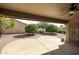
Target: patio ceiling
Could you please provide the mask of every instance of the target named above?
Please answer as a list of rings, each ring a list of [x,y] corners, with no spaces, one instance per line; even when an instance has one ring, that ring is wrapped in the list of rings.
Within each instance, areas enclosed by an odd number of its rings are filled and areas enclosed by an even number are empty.
[[[39,20],[44,21],[49,21],[61,23],[66,23],[71,20],[74,19],[78,18],[79,13],[78,15],[78,13],[72,16],[70,16],[67,14],[66,14],[62,16],[60,16],[61,14],[67,10],[70,6],[69,5],[71,4],[67,3],[35,3],[37,4],[33,3],[10,3],[12,4],[6,3],[2,3],[1,5],[0,3],[1,8],[0,9],[1,10],[0,13],[3,14],[11,16],[17,16],[15,17],[26,19],[26,18]]]

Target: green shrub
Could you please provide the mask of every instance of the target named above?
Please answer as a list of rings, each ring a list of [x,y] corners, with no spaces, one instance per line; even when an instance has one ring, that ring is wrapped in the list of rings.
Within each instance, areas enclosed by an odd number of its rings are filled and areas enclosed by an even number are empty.
[[[57,26],[56,26],[52,24],[51,25],[47,25],[45,28],[46,32],[52,32],[50,33],[54,32],[57,32]]]
[[[66,32],[64,31],[66,30],[59,28],[58,28],[58,33]]]
[[[27,33],[31,33],[31,34],[39,32],[38,31],[38,26],[34,24],[30,24],[26,26],[25,29],[26,34]]]
[[[44,28],[49,24],[46,22],[39,22],[41,23],[37,24],[39,28],[45,29]]]
[[[14,28],[16,24],[16,22],[15,18],[9,18],[6,16],[2,15],[1,17],[0,15],[0,38],[1,36],[6,30],[10,28]]]

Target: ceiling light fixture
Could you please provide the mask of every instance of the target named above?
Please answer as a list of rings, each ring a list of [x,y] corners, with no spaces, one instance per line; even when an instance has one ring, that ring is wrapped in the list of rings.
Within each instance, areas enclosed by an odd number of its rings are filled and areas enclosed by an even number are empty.
[[[74,11],[70,11],[69,14],[69,16],[71,16],[76,12]]]

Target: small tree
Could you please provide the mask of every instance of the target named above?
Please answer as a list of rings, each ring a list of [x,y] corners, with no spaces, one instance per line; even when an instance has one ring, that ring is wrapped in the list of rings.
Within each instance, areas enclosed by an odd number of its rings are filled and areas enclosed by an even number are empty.
[[[56,26],[52,24],[51,25],[47,25],[45,29],[47,31],[45,32],[50,32],[52,35],[52,32],[57,32],[57,26]]]
[[[0,19],[0,38],[1,36],[8,28],[12,28],[15,27],[16,23],[16,20],[12,18],[8,18],[7,16],[1,16]]]
[[[60,28],[59,26],[58,28],[58,33],[65,33],[65,29]]]
[[[38,29],[38,26],[35,24],[29,24],[31,25],[27,25],[25,28],[25,32],[31,34],[37,33]]]
[[[46,22],[40,22],[38,25],[38,27],[43,29],[49,24]]]

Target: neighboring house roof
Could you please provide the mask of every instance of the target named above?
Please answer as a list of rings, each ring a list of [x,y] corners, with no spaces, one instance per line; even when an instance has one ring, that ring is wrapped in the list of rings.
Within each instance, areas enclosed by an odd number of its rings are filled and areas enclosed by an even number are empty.
[[[18,20],[20,19],[16,19],[17,23],[18,22],[26,25],[28,23],[25,23]]]
[[[21,19],[23,20],[19,19],[15,19],[18,21],[25,24],[34,24],[41,23],[38,21],[33,21],[25,20]]]
[[[19,19],[15,19],[18,21],[24,24],[36,24],[41,23],[39,21],[35,21],[25,20],[21,19],[23,20]],[[61,26],[61,25],[65,27],[65,25],[64,24],[54,23],[50,23],[48,24],[53,24],[59,27]]]

